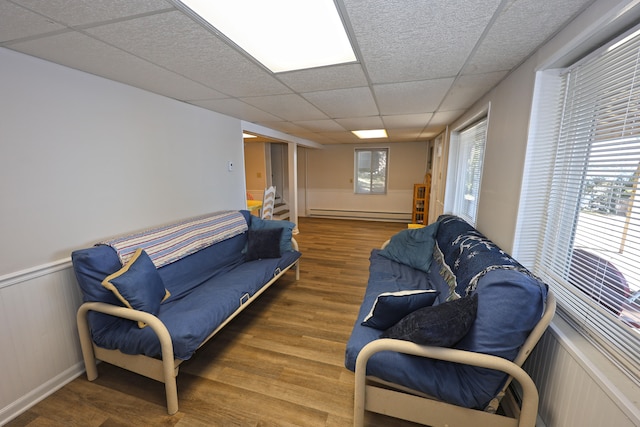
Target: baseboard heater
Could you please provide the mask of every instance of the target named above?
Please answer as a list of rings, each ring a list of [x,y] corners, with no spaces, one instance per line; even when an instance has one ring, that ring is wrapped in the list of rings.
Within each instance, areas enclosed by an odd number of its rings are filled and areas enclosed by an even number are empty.
[[[354,219],[374,221],[411,222],[411,214],[407,212],[380,212],[340,210],[324,209],[309,209],[308,216],[312,217],[325,218],[348,219]]]

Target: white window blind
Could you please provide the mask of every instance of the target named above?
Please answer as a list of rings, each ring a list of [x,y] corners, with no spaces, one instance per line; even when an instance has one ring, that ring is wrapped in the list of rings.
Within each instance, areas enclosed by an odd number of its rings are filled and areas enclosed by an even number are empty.
[[[458,144],[456,162],[456,187],[454,204],[452,209],[453,213],[463,218],[471,224],[475,225],[478,205],[486,139],[487,119],[485,118],[480,121],[462,130],[458,135]]]
[[[636,36],[613,42],[566,70],[542,73],[538,78],[527,157],[516,244],[516,257],[552,286],[558,298],[562,314],[614,359],[624,365],[638,380],[640,361],[640,312],[632,297],[640,288],[640,196],[637,192],[640,170],[640,37]]]
[[[375,149],[355,149],[355,192],[358,194],[386,194],[387,182],[387,170],[388,148],[379,148]]]

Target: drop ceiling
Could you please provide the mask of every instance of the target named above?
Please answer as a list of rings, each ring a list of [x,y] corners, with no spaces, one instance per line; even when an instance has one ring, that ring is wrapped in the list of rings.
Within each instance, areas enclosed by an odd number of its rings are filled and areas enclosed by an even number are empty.
[[[321,144],[362,142],[349,131],[385,127],[390,135],[382,141],[418,141],[432,139],[592,2],[585,0],[335,0],[359,59],[354,63],[274,74],[218,34],[192,17],[175,0],[0,0],[0,46],[130,85]],[[264,22],[264,31],[269,31],[269,22]]]

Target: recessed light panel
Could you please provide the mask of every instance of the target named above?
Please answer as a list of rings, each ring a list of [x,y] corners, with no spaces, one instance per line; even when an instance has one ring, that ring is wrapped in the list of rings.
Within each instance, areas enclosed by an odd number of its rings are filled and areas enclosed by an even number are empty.
[[[386,138],[387,137],[387,133],[385,129],[373,129],[371,130],[360,130],[352,131],[352,133],[356,135],[358,138],[363,139]]]
[[[181,2],[274,73],[352,62],[357,60],[333,0],[181,0]]]

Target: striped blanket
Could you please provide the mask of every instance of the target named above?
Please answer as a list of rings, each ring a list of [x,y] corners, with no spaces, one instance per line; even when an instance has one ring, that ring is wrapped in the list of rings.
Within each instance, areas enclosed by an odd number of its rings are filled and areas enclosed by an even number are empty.
[[[239,211],[221,211],[189,219],[176,223],[151,229],[137,233],[120,237],[107,241],[99,243],[113,247],[116,251],[123,265],[132,257],[137,248],[142,248],[149,256],[157,268],[178,260],[199,250],[242,233],[248,230],[248,226],[244,217]]]

